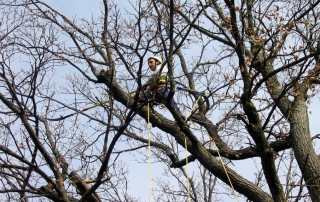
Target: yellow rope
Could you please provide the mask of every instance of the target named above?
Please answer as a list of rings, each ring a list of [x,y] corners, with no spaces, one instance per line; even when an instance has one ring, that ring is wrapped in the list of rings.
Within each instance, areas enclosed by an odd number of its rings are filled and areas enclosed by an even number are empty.
[[[152,185],[151,168],[151,146],[150,142],[151,143],[150,122],[150,116],[149,103],[149,99],[148,101],[148,107],[147,105],[148,111],[147,109],[148,116],[147,121],[148,121],[147,125],[148,123],[148,178],[149,198],[149,202],[153,201],[152,200]]]
[[[187,143],[187,139],[185,135],[185,143],[186,159],[186,170],[187,180],[187,184],[188,200],[186,201],[190,202],[191,201],[190,194],[190,181],[188,164],[188,154]],[[187,122],[188,119],[193,112],[195,108],[195,107],[198,102],[200,98],[200,97],[199,95],[198,99],[197,99],[189,113],[185,118],[185,122]]]
[[[149,184],[149,201],[151,202],[152,200],[152,193],[151,166],[151,146],[150,142],[151,138],[150,127],[150,118],[149,99],[148,102],[148,112],[147,110],[148,116],[148,160]],[[210,137],[208,133],[200,128],[200,130],[206,133],[210,138],[210,139],[214,144],[215,148],[217,152],[221,163],[223,167],[231,187],[238,202],[239,202],[239,200],[236,192],[229,176],[225,165],[219,151],[213,138]],[[187,139],[185,136],[185,141],[186,161],[186,166],[187,184],[188,200],[186,201],[190,202],[191,201],[190,194],[190,182],[188,162],[188,152],[187,143]],[[187,122],[188,118],[190,117],[194,110],[196,105],[197,104],[201,97],[199,96],[189,113],[185,118],[185,122]]]
[[[230,178],[229,176],[225,165],[219,151],[213,138],[210,137],[208,133],[200,128],[200,130],[206,133],[210,138],[210,139],[214,144],[216,150],[218,154],[220,161],[223,166],[225,172],[231,187],[238,202],[239,202],[239,200],[236,192],[234,188]],[[188,116],[185,117],[185,122],[186,122],[193,112],[195,108],[196,105],[201,97],[199,96],[189,113]],[[189,181],[189,177],[187,172],[188,184],[188,201],[190,201]],[[185,140],[186,156],[187,154],[187,141],[185,136]],[[188,171],[188,160],[186,157],[186,167]]]
[[[213,143],[217,152],[221,163],[225,172],[231,187],[236,198],[238,202],[239,202],[239,200],[236,192],[234,188],[230,178],[227,171],[226,167],[221,156],[218,148],[214,140],[207,132],[208,131],[203,130],[200,128],[199,128],[200,130],[208,135],[210,139]]]
[[[222,165],[223,165],[223,167],[229,182],[231,187],[238,202],[239,202],[239,200],[236,192],[234,188],[230,178],[227,171],[226,167],[221,156],[218,148],[217,147],[215,142],[213,138],[210,138],[211,140],[214,144],[215,148],[217,152]]]

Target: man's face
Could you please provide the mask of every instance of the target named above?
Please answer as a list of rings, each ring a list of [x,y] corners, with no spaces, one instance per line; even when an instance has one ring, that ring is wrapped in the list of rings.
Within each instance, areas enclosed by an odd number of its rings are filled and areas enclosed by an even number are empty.
[[[156,65],[156,60],[154,59],[149,59],[148,62],[149,67],[153,72],[156,68],[157,64]]]

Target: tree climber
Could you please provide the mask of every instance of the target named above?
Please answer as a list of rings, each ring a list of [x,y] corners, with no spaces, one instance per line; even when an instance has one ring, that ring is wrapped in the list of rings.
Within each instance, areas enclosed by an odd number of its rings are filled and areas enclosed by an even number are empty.
[[[170,83],[168,79],[168,70],[167,66],[162,66],[162,61],[159,57],[153,56],[148,58],[148,65],[150,69],[153,73],[147,81],[142,87],[148,89],[141,92],[140,91],[139,100],[141,102],[147,102],[147,100],[153,100],[159,103],[165,104],[165,99],[168,97],[170,89]],[[176,110],[180,112],[179,108],[177,104],[173,98],[172,99],[171,101]]]

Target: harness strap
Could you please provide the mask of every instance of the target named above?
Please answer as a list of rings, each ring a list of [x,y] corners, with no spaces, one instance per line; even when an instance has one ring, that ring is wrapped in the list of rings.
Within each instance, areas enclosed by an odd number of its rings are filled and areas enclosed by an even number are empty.
[[[159,86],[167,84],[167,78],[166,76],[162,76],[158,79],[159,80],[152,83],[151,84],[149,90],[151,90],[151,91],[158,87]]]

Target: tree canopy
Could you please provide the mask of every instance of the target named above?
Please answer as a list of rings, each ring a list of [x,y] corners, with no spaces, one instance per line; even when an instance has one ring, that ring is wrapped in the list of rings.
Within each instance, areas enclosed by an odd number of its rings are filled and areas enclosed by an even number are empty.
[[[150,188],[148,200],[165,201],[218,201],[246,199],[250,201],[320,201],[320,187],[319,134],[312,134],[310,126],[317,123],[310,120],[310,104],[319,102],[320,64],[319,1],[207,0],[178,1],[150,0],[124,1],[101,0],[94,13],[88,7],[88,13],[63,12],[57,8],[57,4],[38,0],[1,0],[0,53],[1,59],[0,84],[0,124],[1,128],[0,149],[0,198],[5,200],[28,201],[36,200],[67,201],[138,201],[142,199],[129,191],[132,184],[137,183],[129,180],[131,176],[136,175],[127,160],[162,166],[160,177],[152,180],[156,187]],[[141,103],[136,100],[149,73],[146,59],[154,55],[161,57],[168,69],[168,75],[171,87],[165,106]],[[182,114],[175,109],[171,102],[173,98],[178,102]],[[243,176],[243,171],[249,171],[248,176]]]

